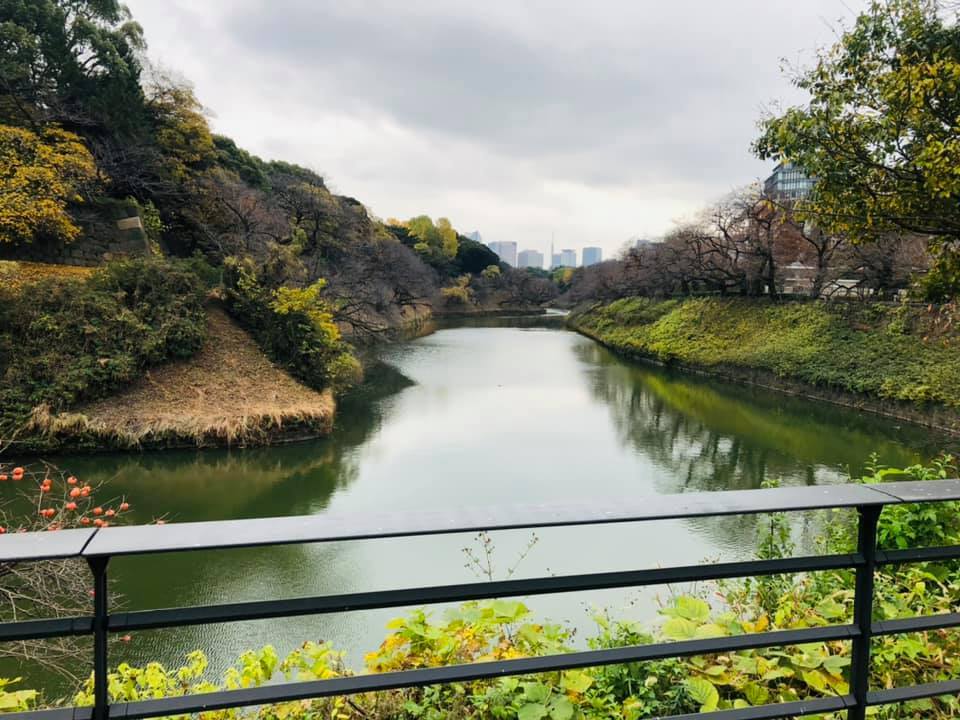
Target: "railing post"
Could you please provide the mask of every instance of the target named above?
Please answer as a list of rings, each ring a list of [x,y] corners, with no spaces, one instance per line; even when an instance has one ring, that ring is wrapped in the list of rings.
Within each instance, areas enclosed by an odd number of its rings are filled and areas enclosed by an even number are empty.
[[[853,620],[859,631],[859,636],[852,641],[851,684],[851,691],[856,704],[848,710],[848,720],[864,720],[866,713],[866,700],[868,691],[871,662],[872,620],[877,543],[877,524],[883,508],[878,505],[858,506],[858,553],[864,558],[864,563],[856,569],[854,612]]]
[[[107,645],[108,633],[108,585],[107,568],[109,557],[98,557],[87,558],[94,580],[94,618],[93,622],[94,642],[94,697],[93,720],[108,720],[108,649]]]

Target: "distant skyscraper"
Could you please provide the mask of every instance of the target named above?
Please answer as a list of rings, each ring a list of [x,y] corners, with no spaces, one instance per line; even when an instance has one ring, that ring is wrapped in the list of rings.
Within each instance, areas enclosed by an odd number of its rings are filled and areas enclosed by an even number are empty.
[[[602,262],[602,249],[599,247],[585,247],[582,251],[582,264],[584,267],[596,264]]]
[[[577,255],[575,250],[571,249],[562,249],[560,253],[560,266],[573,268],[577,267]]]
[[[481,235],[479,231],[474,231],[467,234],[466,233],[466,237],[478,243],[482,243]]]
[[[499,256],[501,260],[513,267],[517,266],[517,242],[505,242],[501,241],[488,243],[488,247]]]
[[[518,267],[523,268],[534,268],[541,269],[543,268],[544,256],[542,253],[535,250],[523,250],[518,255]]]
[[[562,261],[561,253],[551,253],[551,269],[555,269],[561,267],[561,259]]]

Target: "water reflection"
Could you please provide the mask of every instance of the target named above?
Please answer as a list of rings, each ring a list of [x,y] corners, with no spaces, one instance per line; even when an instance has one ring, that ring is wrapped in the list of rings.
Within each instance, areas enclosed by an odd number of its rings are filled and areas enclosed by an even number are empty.
[[[129,496],[138,523],[163,515],[181,521],[308,514],[452,509],[532,503],[612,503],[625,496],[756,487],[770,478],[797,485],[836,482],[874,450],[890,464],[909,464],[934,453],[941,440],[922,430],[899,428],[885,420],[801,400],[623,362],[589,340],[561,329],[552,318],[474,320],[411,342],[387,347],[363,387],[340,404],[335,432],[325,440],[265,449],[132,454],[62,458],[60,464],[86,479],[107,481],[111,494]],[[470,580],[461,551],[471,538],[452,536],[148,557],[138,561],[116,560],[111,566],[130,608],[163,607],[463,582]],[[708,557],[737,558],[751,553],[756,533],[752,519],[728,518],[713,521],[653,523],[546,531],[519,571],[521,575],[590,572],[698,562]],[[309,638],[328,640],[348,651],[353,665],[383,637],[385,621],[400,611],[380,611],[143,633],[115,652],[115,659],[174,661],[198,646],[210,654],[212,667],[222,668],[246,649],[272,642],[282,654]],[[537,599],[532,604],[542,616],[589,627],[584,604],[619,608],[637,596],[620,591]],[[529,539],[523,532],[499,536],[497,565],[507,567]],[[656,608],[646,601],[626,611],[650,619]]]
[[[870,453],[876,453],[881,462],[901,467],[925,460],[950,443],[948,439],[917,427],[901,427],[889,421],[842,408],[754,388],[738,386],[650,366],[626,364],[598,344],[577,344],[573,350],[592,371],[588,373],[592,394],[609,406],[613,422],[623,442],[644,454],[664,469],[657,490],[671,492],[757,488],[768,480],[810,485],[844,481],[851,475],[861,473]]]

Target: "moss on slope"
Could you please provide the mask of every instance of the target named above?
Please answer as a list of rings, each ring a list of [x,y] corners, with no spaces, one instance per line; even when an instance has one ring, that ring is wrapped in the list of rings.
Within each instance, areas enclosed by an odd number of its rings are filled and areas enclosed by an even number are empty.
[[[570,317],[571,326],[619,352],[708,369],[734,368],[769,372],[779,377],[827,389],[864,395],[879,399],[960,409],[960,339],[949,309],[864,303],[791,302],[778,304],[746,299],[695,298],[684,300],[657,301],[641,298],[630,298],[576,312]]]

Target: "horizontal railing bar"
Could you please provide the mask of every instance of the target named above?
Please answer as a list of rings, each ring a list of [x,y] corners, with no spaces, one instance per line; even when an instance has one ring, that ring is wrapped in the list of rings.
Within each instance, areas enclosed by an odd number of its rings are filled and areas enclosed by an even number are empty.
[[[813,699],[718,711],[669,716],[658,718],[658,720],[773,720],[781,718],[801,716],[839,711],[850,708],[856,703],[852,695],[841,696]]]
[[[900,550],[879,550],[877,554],[877,564],[882,565],[897,565],[910,563],[944,561],[960,559],[960,545],[936,547],[914,548]]]
[[[93,617],[85,617],[60,618],[13,622],[0,624],[0,642],[17,641],[79,636],[92,634],[93,628]]]
[[[29,711],[7,712],[2,714],[4,720],[91,720],[93,713],[93,707],[62,707]]]
[[[813,699],[730,710],[663,717],[659,720],[774,720],[778,718],[801,716],[838,711],[851,707],[853,703],[852,695]],[[91,716],[91,708],[62,708],[29,712],[7,713],[3,716],[5,720],[89,720]],[[134,718],[133,714],[121,716],[113,712],[110,717],[119,717]]]
[[[791,487],[661,495],[644,498],[628,498],[608,504],[588,506],[583,503],[561,506],[539,505],[407,514],[319,515],[58,531],[54,533],[12,533],[0,537],[0,562],[83,556],[88,557],[214,549],[255,547],[284,544],[435,535],[490,530],[526,529],[810,510],[960,500],[960,480],[937,480],[933,481]]]
[[[488,662],[263,686],[202,694],[110,705],[109,718],[139,719],[316,698],[417,687],[509,676],[525,675],[564,670],[771,647],[778,647],[839,640],[850,640],[859,635],[858,629],[851,625],[832,626],[760,633],[599,650],[580,651],[566,654]]]
[[[960,613],[947,613],[927,616],[918,616],[874,622],[872,631],[876,635],[892,635],[960,627]]]
[[[952,695],[960,693],[960,679],[955,679],[906,687],[871,691],[867,697],[867,704],[871,706],[894,704],[914,700],[938,697],[944,695]]]
[[[258,547],[272,545],[423,536],[490,531],[574,526],[825,509],[897,504],[899,499],[864,484],[845,485],[789,487],[650,496],[646,498],[630,497],[606,504],[532,505],[503,508],[471,508],[419,513],[335,514],[119,527],[98,530],[84,550],[83,556],[112,556],[217,549]],[[960,498],[960,483],[942,488],[943,499]],[[0,537],[0,558],[3,553]]]
[[[66,559],[79,557],[97,531],[96,529],[79,528],[54,531],[12,532],[0,536],[0,562],[30,562],[54,559]]]
[[[474,583],[269,601],[257,601],[207,606],[137,611],[111,615],[108,628],[114,632],[309,615],[505,597],[512,597],[699,581],[852,568],[863,563],[862,556],[855,554],[817,556],[640,570]]]

